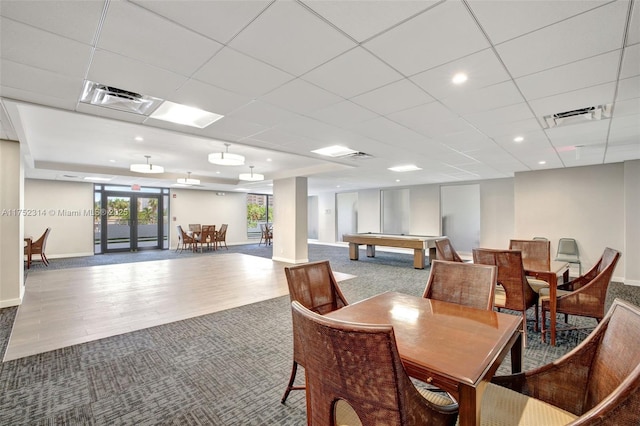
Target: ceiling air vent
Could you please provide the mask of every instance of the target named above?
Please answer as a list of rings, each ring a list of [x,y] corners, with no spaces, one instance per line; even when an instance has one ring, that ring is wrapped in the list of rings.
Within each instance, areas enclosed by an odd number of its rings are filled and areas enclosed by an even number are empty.
[[[543,117],[545,122],[549,128],[574,124],[577,124],[611,117],[611,104],[604,104],[602,105],[594,106],[548,115]]]
[[[86,103],[103,107],[144,115],[148,115],[156,109],[159,104],[164,101],[161,99],[139,94],[134,92],[86,80],[84,86],[82,96],[80,102]]]
[[[373,156],[369,154],[362,152],[354,152],[352,153],[338,157],[339,158],[361,159],[368,159],[373,158]]]

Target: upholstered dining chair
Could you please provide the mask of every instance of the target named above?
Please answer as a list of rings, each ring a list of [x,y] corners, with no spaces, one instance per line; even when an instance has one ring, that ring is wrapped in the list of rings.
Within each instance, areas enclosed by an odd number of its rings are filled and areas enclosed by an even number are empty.
[[[435,241],[436,253],[436,260],[442,260],[460,262],[464,262],[453,247],[448,237],[443,239],[437,240]]]
[[[434,260],[431,265],[430,273],[423,296],[424,298],[440,300],[464,305],[485,310],[493,310],[495,291],[497,280],[497,266],[489,265],[463,263],[450,261]]]
[[[421,425],[455,425],[457,418],[458,405],[445,394],[416,389],[407,374],[399,355],[392,326],[350,323],[331,319],[310,311],[297,301],[292,301],[292,313],[294,332],[300,342],[306,363],[305,370],[308,383],[307,402],[308,424],[315,426],[356,425],[414,426]]]
[[[474,264],[497,265],[497,283],[494,306],[499,310],[503,308],[520,312],[523,317],[523,341],[526,345],[526,312],[530,307],[535,306],[535,330],[538,330],[538,294],[533,291],[526,278],[522,261],[522,253],[518,250],[508,250],[477,248],[473,250]]]
[[[49,226],[40,237],[35,241],[31,241],[29,245],[24,247],[24,255],[27,256],[27,268],[30,268],[31,264],[33,261],[33,254],[39,254],[42,262],[45,266],[49,266],[49,262],[47,257],[45,253],[46,245],[47,240],[51,230]]]
[[[226,231],[227,233],[228,224],[222,224],[216,234],[216,242],[217,246],[221,247],[221,243],[223,243],[226,249],[227,248],[228,249],[226,242]]]
[[[585,274],[561,286],[567,290],[557,289],[556,312],[565,314],[565,323],[569,315],[573,315],[594,318],[598,323],[603,319],[605,312],[606,293],[621,253],[607,246],[598,262]],[[542,332],[544,332],[546,313],[550,308],[549,290],[542,289],[540,293],[540,300],[542,308]]]
[[[578,276],[582,275],[581,268],[581,262],[579,256],[579,251],[576,239],[570,238],[559,238],[558,246],[555,261],[562,261],[578,265]]]
[[[178,239],[178,245],[176,251],[180,248],[180,252],[187,247],[192,249],[193,251],[197,250],[198,240],[193,236],[185,232],[181,225],[177,225]]]
[[[299,302],[306,308],[322,315],[348,305],[347,301],[340,289],[333,274],[329,261],[324,261],[305,263],[284,268],[289,290],[290,300]],[[289,381],[281,402],[285,402],[291,390],[304,390],[305,386],[294,386],[298,365],[304,365],[300,343],[296,340],[294,332],[293,351],[293,364]]]
[[[620,299],[616,299],[604,318],[590,335],[571,351],[551,363],[529,371],[506,376],[496,376],[486,388],[481,404],[481,425],[638,425],[640,409],[640,308]]]

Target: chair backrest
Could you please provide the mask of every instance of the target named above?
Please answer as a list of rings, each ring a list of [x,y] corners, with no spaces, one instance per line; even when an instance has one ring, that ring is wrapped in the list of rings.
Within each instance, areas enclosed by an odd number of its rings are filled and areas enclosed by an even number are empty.
[[[519,250],[505,250],[478,248],[473,250],[473,255],[474,263],[478,264],[493,265],[497,266],[497,283],[505,289],[506,295],[506,300],[504,308],[522,311],[535,304],[537,296],[528,283],[525,274],[522,261],[522,252]]]
[[[576,256],[580,255],[579,254],[578,247],[577,243],[575,239],[567,238],[560,238],[558,244],[557,256],[563,255]]]
[[[460,262],[464,262],[462,260],[453,247],[449,239],[445,238],[446,239],[437,240],[435,241],[436,251],[436,259],[441,260]]]
[[[348,305],[346,299],[338,286],[330,266],[330,262],[326,260],[285,267],[285,273],[289,290],[290,300],[292,301],[296,300],[306,308],[322,315]]]
[[[218,235],[218,240],[223,241],[226,239],[226,233],[228,225],[229,224],[222,224],[218,232],[217,237]]]
[[[189,224],[189,231],[196,232],[201,232],[201,224]]]
[[[177,232],[179,244],[183,242],[183,235],[185,234],[181,226],[182,225],[176,225]]]
[[[340,404],[348,403],[363,425],[438,425],[455,423],[456,412],[442,413],[442,406],[435,406],[420,395],[407,375],[398,352],[394,333],[391,325],[356,324],[326,318],[307,309],[293,300],[292,309],[294,332],[302,343],[306,363],[305,368],[309,398],[307,403],[311,418],[309,424],[316,426],[333,426],[337,424],[336,411]]]
[[[200,236],[200,242],[203,243],[209,242],[213,242],[215,237],[215,225],[202,225]]]
[[[546,240],[521,240],[511,239],[509,246],[509,250],[520,250],[522,253],[522,258],[526,260],[531,259],[539,260],[548,263],[550,262],[550,241]]]
[[[618,413],[610,413],[609,417],[615,420],[615,424],[637,424],[640,405],[640,308],[622,300],[616,299],[604,318],[593,333],[587,339],[597,341],[597,346],[593,351],[593,356],[588,375],[584,405],[581,410],[584,413],[606,400],[617,399],[621,402],[616,405]],[[635,392],[631,389],[635,383]]]
[[[44,232],[39,239],[34,242],[31,243],[31,248],[32,254],[44,253],[48,236],[52,228],[48,227]]]
[[[196,242],[195,238],[194,237],[189,235],[179,224],[178,226],[178,230],[181,237],[183,243],[190,244]]]
[[[497,281],[497,267],[492,265],[473,264],[438,260],[434,260],[431,265],[430,273],[423,297],[459,304],[486,310],[493,310],[495,289]]]

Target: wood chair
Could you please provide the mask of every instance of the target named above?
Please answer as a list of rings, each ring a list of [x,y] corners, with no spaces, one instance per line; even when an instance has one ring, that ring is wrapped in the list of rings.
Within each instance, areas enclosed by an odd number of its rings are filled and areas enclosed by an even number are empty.
[[[497,284],[497,266],[488,265],[472,264],[448,261],[434,260],[431,265],[430,275],[423,296],[424,298],[440,300],[486,310],[493,310],[494,306],[495,289]]]
[[[29,269],[33,260],[33,254],[39,254],[42,262],[45,266],[49,266],[49,262],[47,257],[45,253],[46,245],[47,240],[51,230],[49,226],[44,232],[39,239],[35,241],[31,241],[28,245],[24,247],[24,255],[27,256],[27,269]]]
[[[541,240],[541,237],[536,237],[532,240],[524,240],[510,239],[509,250],[520,250],[522,253],[522,260],[533,259],[537,259],[550,264],[550,242],[546,238]],[[534,277],[527,276],[527,280],[534,292],[539,293],[542,288],[549,288],[549,283]]]
[[[228,249],[226,242],[226,231],[227,233],[228,224],[222,224],[216,234],[216,244],[221,247],[221,243],[224,243],[225,248]]]
[[[526,278],[522,261],[522,252],[518,250],[507,250],[476,248],[473,251],[474,264],[497,265],[497,283],[494,306],[499,310],[503,308],[520,312],[523,317],[523,341],[526,345],[526,312],[530,307],[535,306],[535,328],[536,332],[538,328],[538,294],[533,291]]]
[[[197,239],[200,243],[201,250],[204,250],[205,244],[209,251],[213,245],[213,250],[217,250],[215,225],[202,225],[201,231]]]
[[[457,253],[451,244],[450,240],[447,238],[439,240],[435,240],[436,252],[436,260],[442,260],[458,262],[464,262]]]
[[[338,309],[348,304],[337,283],[331,269],[329,261],[319,261],[292,266],[284,268],[289,290],[290,300],[299,302],[306,308],[321,315]],[[300,344],[296,339],[294,334],[293,351],[293,365],[289,381],[281,402],[285,402],[291,390],[304,390],[305,386],[294,386],[298,365],[304,365]]]
[[[192,249],[192,251],[197,251],[198,240],[193,236],[186,233],[181,226],[182,225],[177,225],[178,237],[178,246],[175,252],[177,252],[179,248],[181,253],[184,248],[188,247]]]
[[[617,298],[604,318],[590,335],[571,351],[553,362],[530,371],[507,376],[495,376],[487,387],[481,403],[482,420],[481,424],[588,425],[638,425],[640,409],[640,308]]]
[[[292,301],[292,312],[294,333],[302,344],[305,361],[305,370],[309,388],[307,404],[308,424],[314,426],[359,425],[411,426],[416,425],[455,425],[457,418],[458,405],[445,394],[417,389],[407,374],[399,355],[392,326],[351,323],[328,318],[308,310],[296,301]]]
[[[261,232],[261,239],[259,243],[259,247],[264,241],[266,247],[266,245],[271,245],[272,237],[272,230],[269,226],[268,224],[260,224]]]
[[[605,312],[606,293],[616,266],[621,254],[620,252],[607,247],[598,262],[585,274],[561,286],[567,290],[557,289],[556,312],[565,314],[565,323],[569,315],[574,315],[594,318],[598,323],[603,319]],[[542,308],[542,332],[545,332],[546,312],[550,310],[549,289],[541,289],[540,296]],[[580,327],[570,327],[574,329]]]

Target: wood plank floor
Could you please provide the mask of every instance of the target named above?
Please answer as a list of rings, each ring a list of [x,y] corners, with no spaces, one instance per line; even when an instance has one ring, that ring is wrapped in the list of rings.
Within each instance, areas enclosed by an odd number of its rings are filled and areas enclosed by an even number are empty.
[[[45,270],[30,272],[27,278],[23,302],[18,310],[4,360],[7,361],[73,345],[236,307],[289,294],[283,267],[288,265],[260,257],[234,253],[213,256],[96,266],[49,271]],[[341,281],[354,276],[334,271],[337,280]]]

